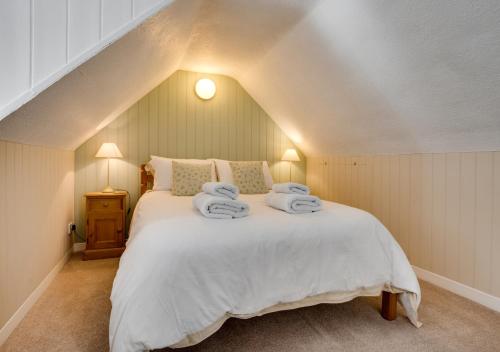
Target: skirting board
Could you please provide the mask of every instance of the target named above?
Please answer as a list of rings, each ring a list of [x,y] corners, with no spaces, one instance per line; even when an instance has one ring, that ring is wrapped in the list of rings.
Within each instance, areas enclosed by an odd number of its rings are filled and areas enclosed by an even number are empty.
[[[69,259],[73,249],[69,249],[63,257],[42,281],[28,297],[25,301],[12,316],[0,330],[0,346],[4,343],[13,331],[19,324],[33,306],[45,291],[62,268]]]
[[[86,248],[86,243],[84,242],[78,242],[73,244],[73,251],[74,253],[79,252],[81,252],[85,250]]]
[[[418,278],[463,297],[496,311],[500,313],[500,297],[493,296],[487,293],[442,276],[420,268],[415,266],[412,266]]]

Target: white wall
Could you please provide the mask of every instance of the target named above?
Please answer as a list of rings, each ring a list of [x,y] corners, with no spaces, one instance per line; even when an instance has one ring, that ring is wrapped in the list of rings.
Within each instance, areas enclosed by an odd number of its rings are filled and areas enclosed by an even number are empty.
[[[63,76],[94,55],[161,8],[171,3],[173,0],[17,0],[0,2],[0,83],[0,120],[21,106]]]
[[[323,198],[354,206],[369,211],[384,223],[405,251],[413,265],[500,298],[500,152],[484,152],[353,156],[337,155],[307,159],[307,179],[314,192]]]
[[[0,332],[4,325],[13,315],[42,281],[61,260],[70,248],[71,242],[67,232],[67,224],[73,221],[74,211],[74,153],[66,151],[0,141]],[[0,334],[0,345],[3,333]]]

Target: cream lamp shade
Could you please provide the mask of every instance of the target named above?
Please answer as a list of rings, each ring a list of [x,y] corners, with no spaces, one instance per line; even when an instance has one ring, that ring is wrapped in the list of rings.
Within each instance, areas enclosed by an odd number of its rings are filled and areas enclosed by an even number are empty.
[[[110,158],[122,158],[123,156],[119,149],[116,145],[115,143],[103,143],[99,149],[95,156],[97,158],[107,158],[107,185],[103,191],[102,192],[106,193],[110,193],[114,192],[114,189],[110,186],[109,177],[109,172]]]
[[[195,86],[195,91],[198,96],[199,97],[204,100],[208,100],[214,97],[214,96],[216,92],[216,88],[215,83],[211,79],[206,78],[198,80]]]
[[[283,155],[281,160],[284,161],[288,161],[289,163],[289,172],[290,170],[289,177],[289,181],[292,182],[292,177],[291,179],[292,174],[291,169],[292,171],[292,162],[296,161],[300,161],[300,158],[297,152],[294,148],[288,148]]]
[[[281,160],[284,161],[300,161],[300,158],[296,150],[292,148],[288,149],[287,149],[283,155]]]
[[[123,156],[119,149],[116,145],[115,143],[103,143],[96,154],[95,157],[100,158],[122,158]]]

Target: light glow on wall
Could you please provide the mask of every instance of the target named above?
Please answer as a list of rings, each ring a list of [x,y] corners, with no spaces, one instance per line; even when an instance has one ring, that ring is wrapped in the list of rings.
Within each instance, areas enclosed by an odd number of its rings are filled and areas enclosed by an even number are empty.
[[[288,131],[288,133],[287,133],[290,139],[296,144],[300,144],[303,142],[303,138],[301,134],[297,131],[295,130],[291,130],[293,131]]]

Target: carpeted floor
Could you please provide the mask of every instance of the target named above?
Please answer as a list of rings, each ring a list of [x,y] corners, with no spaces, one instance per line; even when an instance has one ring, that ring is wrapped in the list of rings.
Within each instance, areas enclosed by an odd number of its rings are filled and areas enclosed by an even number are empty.
[[[239,351],[243,352],[364,351],[500,351],[500,314],[426,283],[422,283],[423,301],[420,310],[420,316],[424,326],[417,330],[401,314],[396,321],[388,322],[382,319],[378,312],[380,300],[375,298],[361,298],[341,305],[323,305],[272,314],[247,320],[230,319],[218,332],[197,346],[175,351],[184,352],[212,352]],[[118,260],[112,259],[83,262],[75,256],[65,267],[0,350],[4,352],[57,351],[102,352],[108,350],[108,322],[110,310],[109,295]]]

